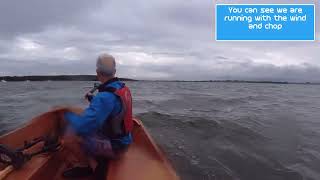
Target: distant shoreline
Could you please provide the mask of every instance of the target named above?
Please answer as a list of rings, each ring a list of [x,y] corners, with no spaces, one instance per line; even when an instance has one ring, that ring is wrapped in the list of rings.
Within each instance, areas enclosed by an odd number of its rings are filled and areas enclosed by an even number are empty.
[[[35,76],[1,76],[0,78],[0,82],[3,81],[13,82],[24,81],[97,81],[96,75],[37,75]],[[240,83],[255,83],[276,84],[305,84],[320,85],[320,83],[304,82],[296,82],[276,81],[259,81],[239,80],[197,80],[199,81],[191,80],[139,80],[127,78],[119,78],[120,80],[125,81],[135,81],[156,82],[219,82]]]
[[[4,76],[0,77],[0,81],[9,81],[7,82],[16,81],[97,81],[97,79],[96,75],[39,75],[35,76]],[[119,78],[120,80],[125,81],[135,81],[137,80],[126,78]]]

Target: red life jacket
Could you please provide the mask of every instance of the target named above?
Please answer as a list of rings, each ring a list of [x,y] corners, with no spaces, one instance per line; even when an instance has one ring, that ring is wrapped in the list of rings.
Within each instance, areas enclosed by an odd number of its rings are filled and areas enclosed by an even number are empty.
[[[102,133],[109,138],[113,139],[114,138],[119,138],[124,136],[131,132],[133,128],[132,106],[132,98],[131,93],[128,87],[126,86],[125,86],[120,89],[118,89],[111,87],[104,87],[99,89],[99,92],[110,92],[115,94],[121,101],[122,108],[121,109],[120,113],[119,113],[114,117],[110,117],[106,120],[104,125],[103,128]]]
[[[122,87],[124,88],[119,89],[114,92],[121,100],[122,104],[122,109],[124,112],[123,117],[123,121],[124,125],[125,133],[129,133],[132,131],[133,127],[132,109],[132,98],[131,93],[128,87],[126,86]]]

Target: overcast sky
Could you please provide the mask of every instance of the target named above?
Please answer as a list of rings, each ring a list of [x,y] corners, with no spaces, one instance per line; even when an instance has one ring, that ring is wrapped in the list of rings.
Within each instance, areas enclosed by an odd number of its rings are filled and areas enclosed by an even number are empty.
[[[111,0],[32,0],[25,1],[16,0],[0,0],[0,75],[33,75],[56,74],[95,74],[95,59],[99,53],[106,52],[115,56],[118,64],[118,76],[141,79],[170,79],[193,80],[226,79],[297,81],[307,81],[320,82],[320,32],[316,42],[214,42],[214,10],[215,0],[129,0],[125,1]],[[233,0],[232,2],[287,3],[293,1],[287,0],[275,0],[237,1]],[[313,3],[313,1],[300,0],[299,3]],[[215,2],[226,3],[231,2],[219,0]],[[320,5],[316,0],[316,6]],[[318,11],[316,17],[320,17]]]

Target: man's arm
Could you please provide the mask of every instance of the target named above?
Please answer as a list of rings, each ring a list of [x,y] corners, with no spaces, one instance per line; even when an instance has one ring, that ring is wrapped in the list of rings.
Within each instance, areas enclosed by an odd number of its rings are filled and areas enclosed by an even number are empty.
[[[92,100],[88,108],[85,109],[81,114],[77,114],[71,111],[72,112],[66,112],[65,115],[65,119],[69,122],[71,126],[78,134],[82,136],[86,136],[91,134],[97,131],[99,127],[103,127],[102,126],[107,117],[109,116],[113,109],[115,104],[116,96],[111,93],[103,92],[105,93],[98,93]]]

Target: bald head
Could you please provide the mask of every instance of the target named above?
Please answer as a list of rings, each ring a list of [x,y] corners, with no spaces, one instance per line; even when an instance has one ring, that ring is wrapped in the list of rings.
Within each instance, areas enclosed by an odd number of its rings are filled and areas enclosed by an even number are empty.
[[[105,53],[103,54],[102,54],[98,57],[96,67],[97,65],[97,73],[102,75],[105,76],[109,77],[110,76],[114,76],[116,71],[116,65],[115,58],[111,55]]]

